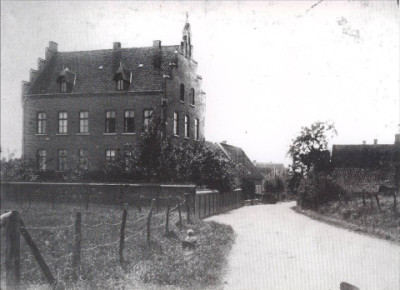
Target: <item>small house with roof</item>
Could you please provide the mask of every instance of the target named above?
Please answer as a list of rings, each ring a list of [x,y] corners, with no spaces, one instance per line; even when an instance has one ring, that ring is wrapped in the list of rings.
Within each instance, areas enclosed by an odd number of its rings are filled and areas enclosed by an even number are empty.
[[[330,176],[333,182],[340,186],[344,190],[349,193],[376,193],[380,191],[393,190],[398,189],[400,182],[400,134],[396,134],[394,144],[377,144],[376,140],[374,144],[346,145],[333,145],[331,161],[332,169]]]

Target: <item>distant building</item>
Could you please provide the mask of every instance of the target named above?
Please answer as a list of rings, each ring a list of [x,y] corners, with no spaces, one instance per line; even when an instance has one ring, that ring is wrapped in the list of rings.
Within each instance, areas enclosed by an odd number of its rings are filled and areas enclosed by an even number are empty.
[[[254,197],[254,195],[258,195],[262,194],[262,183],[263,177],[255,166],[248,157],[242,148],[238,147],[228,144],[225,141],[220,143],[216,143],[206,142],[206,146],[214,150],[220,150],[230,159],[238,166],[239,172],[239,177],[241,181],[243,190],[247,198],[248,197]]]
[[[75,157],[85,161],[89,159],[93,170],[104,167],[106,160],[113,159],[117,154],[127,156],[131,154],[131,150],[126,148],[127,143],[137,147],[138,133],[145,131],[153,120],[161,120],[164,136],[171,137],[177,142],[192,143],[196,140],[204,140],[205,108],[205,94],[201,89],[202,77],[196,74],[197,63],[193,58],[193,49],[190,24],[186,22],[182,34],[182,41],[180,45],[162,46],[160,40],[155,40],[151,47],[123,48],[120,42],[114,42],[112,49],[106,49],[89,51],[59,52],[57,43],[51,42],[46,50],[45,59],[38,58],[38,70],[31,69],[29,82],[22,82],[23,130],[23,156],[35,160],[38,169],[44,171],[48,170],[63,171],[68,168],[68,164]]]
[[[255,162],[255,165],[266,180],[272,180],[278,178],[286,179],[286,169],[283,164],[279,163],[271,163]]]
[[[350,193],[375,193],[381,190],[399,188],[400,180],[400,134],[396,134],[394,144],[378,144],[376,139],[372,145],[363,144],[359,145],[333,145],[331,161],[333,169],[331,177],[334,182],[339,185],[345,190]]]

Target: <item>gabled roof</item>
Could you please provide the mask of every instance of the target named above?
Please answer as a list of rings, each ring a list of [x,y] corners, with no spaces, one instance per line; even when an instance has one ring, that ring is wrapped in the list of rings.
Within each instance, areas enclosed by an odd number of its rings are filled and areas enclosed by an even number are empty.
[[[72,91],[74,93],[99,93],[114,92],[116,89],[113,79],[121,63],[123,64],[124,68],[132,73],[132,83],[128,90],[137,91],[148,91],[161,90],[163,86],[163,75],[170,72],[169,64],[172,62],[177,63],[177,53],[179,50],[179,46],[163,46],[160,48],[161,60],[161,64],[159,68],[153,64],[154,52],[154,48],[150,47],[111,49],[87,51],[67,52],[55,52],[32,85],[29,94],[55,94],[60,92],[59,84],[56,81],[64,67],[67,67],[76,74],[76,81]]]
[[[374,168],[382,166],[386,164],[395,162],[400,160],[400,147],[393,144],[378,144],[376,145],[333,145],[331,161],[333,167],[344,167],[367,168]]]
[[[224,143],[219,143],[219,144],[223,150],[235,163],[240,164],[243,166],[243,177],[246,178],[259,179],[263,179],[263,177],[255,166],[248,157],[242,148],[231,145]]]

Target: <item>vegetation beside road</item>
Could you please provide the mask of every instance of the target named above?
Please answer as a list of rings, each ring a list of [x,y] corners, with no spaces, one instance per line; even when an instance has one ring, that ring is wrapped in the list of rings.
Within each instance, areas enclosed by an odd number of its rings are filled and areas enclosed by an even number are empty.
[[[393,211],[393,198],[389,196],[382,196],[380,199],[381,210],[380,211],[376,204],[372,204],[369,200],[365,206],[361,199],[353,199],[345,203],[339,203],[339,201],[332,201],[312,209],[305,209],[298,206],[294,207],[295,211],[306,215],[314,219],[322,221],[334,225],[355,231],[360,232],[380,238],[396,242],[398,244],[400,244],[400,214]]]
[[[230,226],[194,219],[191,224],[187,224],[185,218],[181,229],[177,224],[179,220],[178,213],[174,212],[170,214],[169,233],[165,234],[165,211],[153,212],[151,231],[151,247],[146,244],[146,220],[135,222],[146,216],[149,208],[143,208],[140,214],[137,209],[129,208],[126,229],[126,239],[124,251],[124,270],[120,265],[118,251],[120,227],[122,211],[119,206],[103,206],[93,205],[86,212],[77,206],[58,205],[53,209],[45,202],[20,211],[21,217],[49,267],[61,287],[67,289],[145,289],[155,287],[189,289],[202,289],[220,286],[223,270],[227,262],[227,256],[235,238],[234,232]],[[37,264],[25,242],[21,240],[22,288],[37,289],[49,288]],[[74,282],[70,255],[74,242],[74,217],[77,210],[82,212],[81,277]],[[198,240],[198,247],[192,252],[183,249],[181,242],[185,237],[188,229],[193,229]],[[19,207],[15,204],[2,204],[2,212]],[[2,267],[4,266],[4,255],[2,255]],[[6,272],[2,269],[2,276]],[[4,250],[2,242],[2,254]]]

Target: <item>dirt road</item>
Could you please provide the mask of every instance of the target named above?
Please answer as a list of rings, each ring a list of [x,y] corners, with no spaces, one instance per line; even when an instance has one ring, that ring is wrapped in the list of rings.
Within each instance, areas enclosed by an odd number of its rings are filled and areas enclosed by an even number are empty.
[[[238,235],[234,246],[229,257],[229,268],[225,278],[225,289],[272,289],[319,290],[338,289],[341,282],[345,281],[357,286],[362,290],[400,290],[400,246],[392,243],[331,226],[296,213],[289,208],[295,203],[282,203],[275,205],[263,205],[243,207],[225,214],[218,215],[207,219],[231,225]]]

